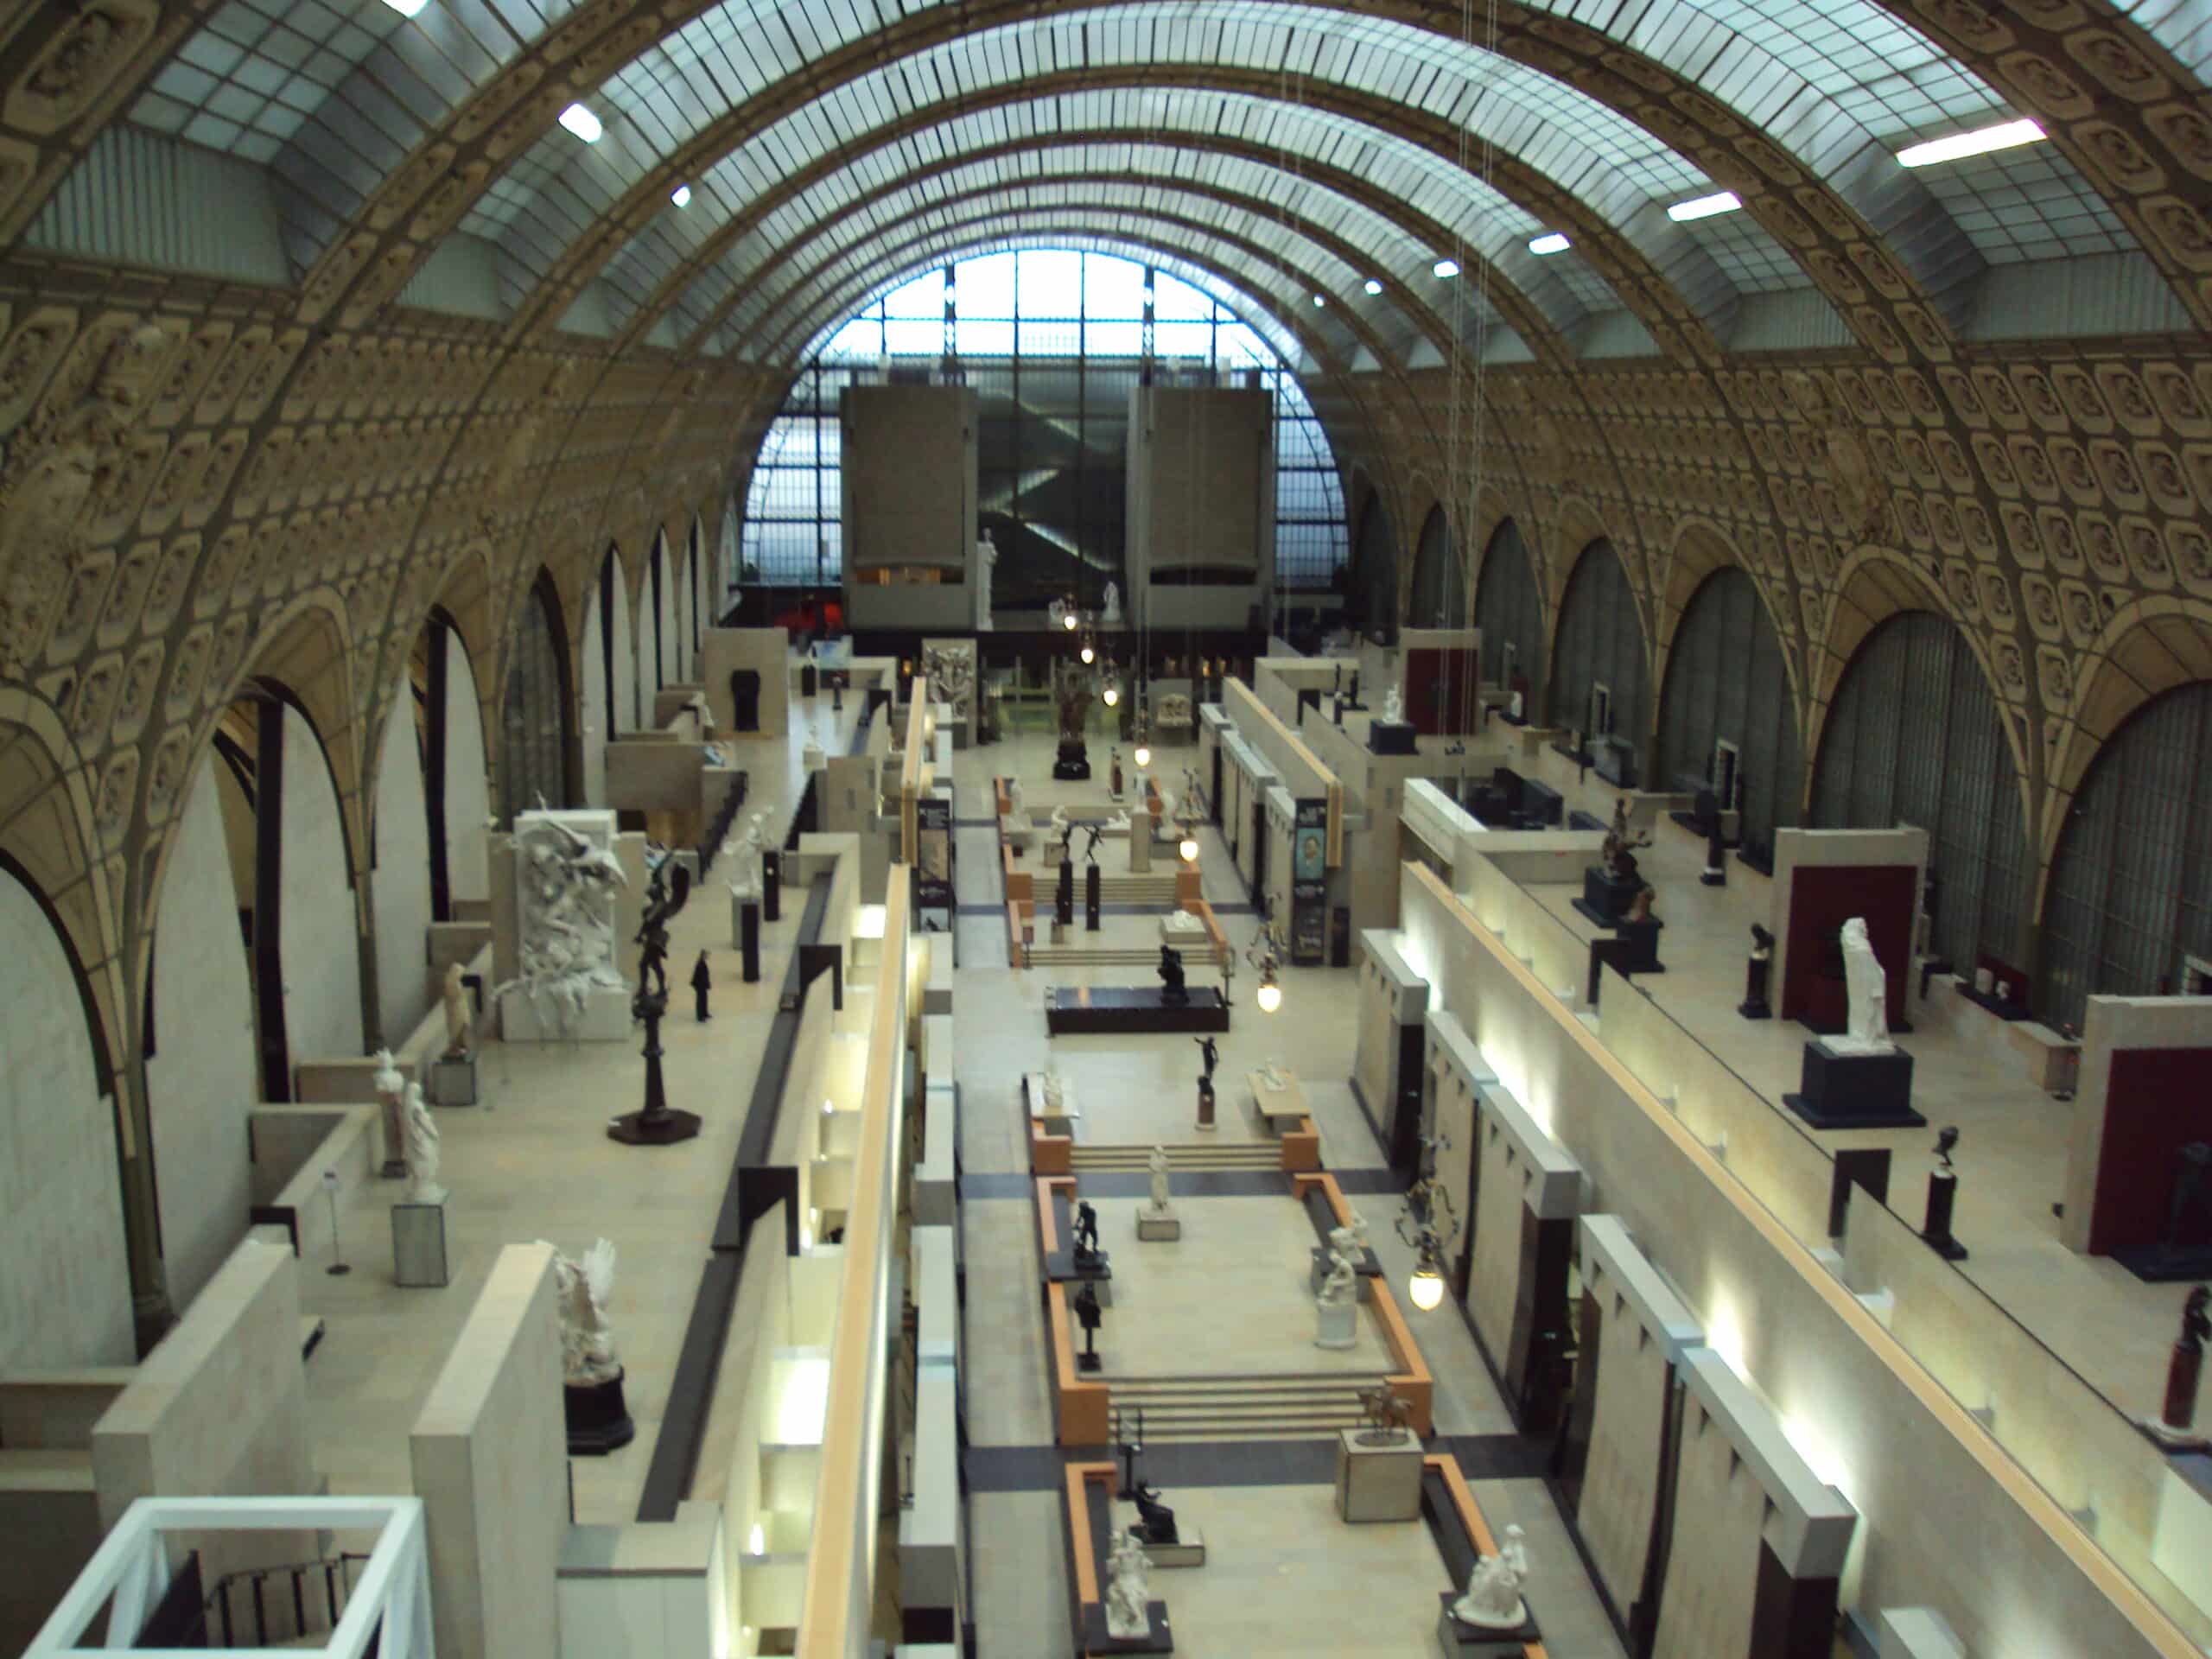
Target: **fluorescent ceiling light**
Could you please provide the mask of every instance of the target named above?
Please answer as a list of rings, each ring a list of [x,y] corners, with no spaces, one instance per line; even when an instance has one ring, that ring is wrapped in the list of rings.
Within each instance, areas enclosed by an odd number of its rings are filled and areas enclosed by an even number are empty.
[[[2039,125],[2032,120],[2023,119],[1913,145],[1897,153],[1897,160],[1907,168],[1931,165],[2040,141],[2046,136]]]
[[[1316,308],[1322,308],[1325,307],[1326,302],[1325,296],[1318,293],[1313,296],[1313,303]]]
[[[675,207],[680,209],[687,207],[692,197],[692,190],[687,183],[679,185],[671,194],[671,200]]]
[[[1461,268],[1456,261],[1447,257],[1437,261],[1433,268],[1434,276],[1440,279],[1446,279],[1459,276],[1461,272]]]
[[[1370,278],[1366,280],[1363,285],[1365,293],[1370,296],[1379,296],[1383,290],[1383,284],[1377,279]]]
[[[1686,222],[1738,210],[1743,204],[1733,192],[1724,191],[1669,206],[1668,211],[1669,218],[1677,222]]]
[[[594,112],[580,103],[573,103],[564,109],[558,118],[560,125],[587,143],[594,143],[600,140],[603,131],[602,124]]]
[[[426,3],[426,0],[383,0],[386,5],[404,16],[411,18],[418,14]]]
[[[1530,252],[1539,255],[1548,255],[1566,251],[1572,245],[1568,238],[1562,233],[1552,232],[1535,238],[1527,245]]]

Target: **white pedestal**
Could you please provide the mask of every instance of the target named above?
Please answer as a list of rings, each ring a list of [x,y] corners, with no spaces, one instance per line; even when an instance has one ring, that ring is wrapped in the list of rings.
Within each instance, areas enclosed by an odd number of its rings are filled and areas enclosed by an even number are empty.
[[[1340,1430],[1337,1469],[1337,1503],[1341,1519],[1348,1522],[1410,1521],[1419,1518],[1424,1453],[1420,1440],[1409,1431],[1400,1431],[1395,1445],[1372,1447],[1360,1443],[1363,1430]]]
[[[391,1207],[395,1283],[403,1287],[442,1287],[449,1283],[449,1264],[447,1249],[444,1201],[432,1203],[401,1202]]]
[[[477,1059],[474,1050],[457,1056],[441,1056],[430,1064],[429,1103],[441,1107],[466,1107],[478,1104]]]
[[[632,1029],[631,995],[627,990],[602,987],[589,992],[582,1010],[564,1032],[560,1027],[560,1010],[550,997],[538,1002],[519,989],[510,990],[499,999],[502,1039],[511,1043],[562,1042],[565,1041],[626,1042]]]
[[[1349,1300],[1342,1303],[1316,1302],[1317,1323],[1316,1346],[1325,1350],[1350,1350],[1357,1345],[1358,1312],[1357,1302]]]
[[[1152,839],[1150,834],[1151,822],[1149,814],[1140,810],[1131,812],[1132,824],[1128,836],[1128,868],[1132,874],[1149,874],[1151,868]]]
[[[1139,1208],[1136,1227],[1136,1236],[1140,1242],[1179,1242],[1181,1233],[1180,1218],[1171,1211],[1155,1211],[1147,1205]]]

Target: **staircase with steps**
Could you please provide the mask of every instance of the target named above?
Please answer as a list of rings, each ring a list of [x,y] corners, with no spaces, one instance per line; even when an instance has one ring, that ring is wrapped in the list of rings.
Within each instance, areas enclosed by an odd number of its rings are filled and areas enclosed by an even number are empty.
[[[1158,874],[1103,873],[1101,880],[1101,904],[1151,906],[1165,911],[1176,908],[1176,875],[1172,868]],[[1057,865],[1040,864],[1034,872],[1034,885],[1040,908],[1048,908],[1058,879]],[[1081,907],[1086,879],[1079,866],[1075,878],[1077,908]],[[1173,862],[1173,853],[1163,855]]]
[[[1111,1407],[1131,1427],[1136,1412],[1142,1412],[1142,1431],[1146,1441],[1281,1440],[1333,1437],[1339,1429],[1358,1427],[1366,1420],[1357,1395],[1382,1382],[1383,1373],[1111,1377]]]
[[[1276,1141],[1230,1141],[1218,1143],[1166,1145],[1170,1171],[1281,1169],[1281,1148]],[[1148,1172],[1151,1147],[1147,1145],[1087,1144],[1078,1140],[1071,1149],[1071,1166],[1073,1173]]]

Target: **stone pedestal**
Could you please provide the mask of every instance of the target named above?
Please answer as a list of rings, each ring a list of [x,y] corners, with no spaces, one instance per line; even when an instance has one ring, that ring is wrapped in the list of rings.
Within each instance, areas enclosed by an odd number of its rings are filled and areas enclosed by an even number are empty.
[[[1143,1637],[1116,1637],[1109,1634],[1104,1608],[1102,1604],[1088,1603],[1083,1606],[1083,1652],[1089,1656],[1172,1653],[1174,1649],[1165,1601],[1153,1600],[1147,1603],[1148,1630]]]
[[[1856,1128],[1924,1126],[1927,1119],[1910,1106],[1913,1057],[1898,1049],[1878,1054],[1838,1053],[1822,1039],[1804,1044],[1800,1091],[1783,1095],[1783,1103],[1806,1122],[1817,1128]]]
[[[574,1456],[604,1456],[626,1445],[634,1438],[634,1424],[628,1414],[623,1392],[623,1373],[619,1370],[613,1377],[598,1384],[568,1384],[564,1389],[564,1408],[569,1452]]]
[[[1078,1262],[1071,1249],[1064,1248],[1047,1254],[1045,1264],[1047,1281],[1070,1286],[1071,1300],[1074,1295],[1073,1287],[1087,1282],[1092,1287],[1101,1307],[1113,1306],[1112,1274],[1109,1252],[1099,1251],[1095,1258]]]
[[[1315,1345],[1325,1350],[1348,1351],[1357,1345],[1358,1308],[1356,1300],[1340,1303],[1316,1302],[1317,1326]]]
[[[1632,906],[1643,882],[1635,878],[1618,880],[1608,877],[1600,865],[1586,866],[1583,895],[1574,902],[1574,908],[1592,921],[1607,927],[1617,926]]]
[[[1142,809],[1141,801],[1131,813],[1131,828],[1128,837],[1128,868],[1132,874],[1149,874],[1152,861],[1152,822],[1149,813]]]
[[[1411,755],[1418,753],[1417,729],[1412,723],[1404,721],[1390,722],[1378,719],[1371,721],[1369,729],[1369,749],[1376,754]]]
[[[1172,1543],[1155,1543],[1138,1541],[1154,1568],[1180,1568],[1200,1567],[1205,1564],[1206,1552],[1203,1535],[1193,1528],[1180,1528],[1178,1541]]]
[[[1216,1116],[1217,1098],[1214,1088],[1211,1082],[1201,1079],[1198,1086],[1196,1129],[1212,1132],[1217,1128]]]
[[[1622,956],[1616,959],[1615,965],[1624,974],[1662,972],[1664,968],[1657,958],[1658,936],[1664,925],[1657,919],[1638,920],[1622,919],[1614,925],[1616,936],[1626,948]]]
[[[1155,1211],[1147,1205],[1139,1208],[1136,1227],[1136,1236],[1140,1242],[1172,1242],[1179,1240],[1181,1230],[1180,1218],[1170,1211]]]
[[[1531,1644],[1541,1642],[1541,1631],[1531,1614],[1519,1628],[1509,1630],[1471,1625],[1459,1619],[1452,1611],[1458,1594],[1440,1592],[1441,1610],[1438,1629],[1440,1648],[1446,1659],[1522,1659]]]
[[[476,1053],[473,1050],[456,1056],[442,1056],[431,1063],[428,1096],[430,1104],[448,1108],[474,1106],[479,1101]]]
[[[1400,1430],[1393,1445],[1370,1446],[1361,1443],[1364,1430],[1339,1430],[1336,1482],[1337,1505],[1340,1518],[1348,1522],[1409,1521],[1419,1518],[1424,1454],[1420,1438],[1408,1430]]]
[[[450,1270],[445,1222],[445,1202],[401,1202],[393,1205],[391,1211],[395,1284],[403,1287],[443,1287],[450,1282]]]

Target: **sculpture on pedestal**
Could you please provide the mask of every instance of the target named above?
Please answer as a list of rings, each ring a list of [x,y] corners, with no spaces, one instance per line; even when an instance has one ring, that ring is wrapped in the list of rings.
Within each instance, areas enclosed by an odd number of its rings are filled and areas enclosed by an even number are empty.
[[[1065,803],[1055,804],[1049,823],[1051,833],[1049,839],[1058,846],[1057,861],[1065,862],[1068,860],[1072,828]]]
[[[409,1084],[404,1096],[405,1130],[405,1161],[410,1185],[407,1201],[416,1204],[440,1204],[448,1197],[448,1190],[435,1180],[440,1167],[440,1135],[418,1084]]]
[[[601,1236],[578,1261],[556,1251],[554,1262],[556,1300],[561,1321],[564,1380],[570,1388],[598,1386],[619,1378],[622,1370],[606,1312],[614,1277],[616,1250],[612,1242]]]
[[[1185,983],[1185,971],[1180,954],[1171,946],[1162,944],[1161,959],[1156,971],[1162,984],[1162,1004],[1177,1007],[1185,1006],[1189,1003],[1189,995]]]
[[[2153,1436],[2171,1446],[2205,1446],[2207,1439],[2193,1433],[2195,1407],[2200,1384],[2205,1342],[2212,1337],[2212,1287],[2199,1284],[2190,1292],[2183,1306],[2181,1328],[2171,1351],[2161,1417],[2156,1423],[2147,1424]]]
[[[1883,1054],[1893,1052],[1896,1046],[1890,1038],[1886,1008],[1886,987],[1883,970],[1872,950],[1864,919],[1854,916],[1842,925],[1840,939],[1847,988],[1848,1026],[1846,1033],[1825,1039],[1831,1052],[1852,1054]]]
[[[976,680],[976,647],[974,642],[963,640],[924,645],[921,668],[928,682],[930,701],[949,708],[953,722],[964,726],[970,717]]]
[[[1057,780],[1087,780],[1091,775],[1084,739],[1089,709],[1093,698],[1092,677],[1089,671],[1070,664],[1056,669],[1056,699],[1058,720],[1059,740],[1052,775]]]
[[[1085,1336],[1085,1351],[1077,1357],[1077,1370],[1088,1373],[1102,1370],[1103,1362],[1095,1351],[1095,1336],[1103,1319],[1102,1306],[1093,1281],[1086,1280],[1081,1282],[1070,1306]]]
[[[975,626],[978,632],[994,631],[993,607],[994,569],[998,557],[997,550],[991,538],[986,537],[978,538],[976,545],[977,575],[976,588]]]
[[[725,843],[721,852],[732,861],[732,874],[728,885],[733,897],[741,901],[761,899],[764,876],[765,814],[756,811],[749,816],[742,836]]]
[[[1403,723],[1403,702],[1400,689],[1395,684],[1389,689],[1385,697],[1381,719],[1382,723],[1395,725]]]
[[[1173,1545],[1180,1541],[1173,1510],[1160,1502],[1159,1489],[1140,1484],[1135,1489],[1133,1500],[1141,1519],[1128,1529],[1129,1535],[1141,1544]]]
[[[520,988],[542,1017],[549,1006],[562,1034],[570,1032],[595,990],[627,991],[628,986],[614,963],[614,894],[628,880],[612,851],[550,816],[528,818],[514,836],[520,858],[518,975],[497,990],[497,995]]]
[[[1116,1536],[1109,1558],[1109,1580],[1105,1597],[1105,1612],[1108,1634],[1117,1640],[1144,1638],[1150,1631],[1148,1580],[1150,1561],[1142,1547],[1135,1538],[1126,1533]]]
[[[1155,1144],[1147,1156],[1147,1168],[1149,1174],[1149,1213],[1165,1216],[1170,1209],[1169,1161],[1163,1147]]]
[[[707,950],[701,950],[690,981],[695,994],[696,1022],[704,1023],[709,1020],[709,995],[711,988],[711,976]]]
[[[1096,1266],[1100,1259],[1097,1245],[1098,1228],[1095,1208],[1089,1200],[1078,1202],[1073,1223],[1072,1261],[1078,1268]]]
[[[645,1063],[645,1096],[641,1110],[615,1117],[607,1129],[608,1137],[632,1145],[666,1145],[697,1135],[701,1121],[696,1114],[671,1109],[667,1103],[661,1062],[664,1052],[659,1041],[659,1023],[666,1013],[669,994],[665,962],[669,946],[667,923],[683,907],[690,893],[690,874],[685,868],[667,860],[653,872],[636,942],[640,947],[639,986],[632,1000],[632,1015],[645,1027],[642,1054]],[[668,891],[668,874],[674,871],[674,893]],[[698,992],[703,1010],[704,990]]]
[[[1355,1262],[1336,1242],[1344,1229],[1332,1233],[1329,1255],[1330,1267],[1317,1294],[1317,1300],[1322,1306],[1338,1306],[1350,1303],[1355,1299],[1357,1273]]]
[[[1086,863],[1095,865],[1097,861],[1097,849],[1108,828],[1104,822],[1096,822],[1085,826],[1088,839],[1084,855]]]
[[[1124,782],[1122,760],[1117,745],[1109,750],[1109,795],[1118,800],[1123,792]]]
[[[1118,626],[1122,620],[1120,590],[1117,582],[1109,580],[1105,587],[1100,618],[1103,626]]]
[[[1413,1413],[1410,1402],[1392,1393],[1387,1381],[1359,1392],[1358,1398],[1367,1426],[1357,1436],[1360,1445],[1382,1447],[1397,1446],[1403,1440]]]
[[[1528,1622],[1528,1612],[1521,1591],[1528,1573],[1523,1529],[1516,1524],[1508,1524],[1498,1554],[1479,1557],[1471,1573],[1465,1592],[1451,1605],[1453,1618],[1480,1630],[1516,1630]]]
[[[397,1068],[390,1049],[379,1049],[372,1058],[376,1067],[371,1081],[378,1100],[385,1156],[379,1174],[385,1178],[395,1178],[405,1173],[404,1149],[406,1141],[405,1078]]]
[[[1065,1097],[1065,1087],[1063,1080],[1057,1071],[1049,1071],[1044,1074],[1043,1095],[1046,1105],[1052,1113],[1057,1114],[1063,1104]]]
[[[1753,944],[1747,960],[1745,1001],[1739,1005],[1738,1014],[1748,1019],[1764,1019],[1771,1017],[1771,1009],[1766,998],[1770,971],[1774,936],[1764,927],[1753,923],[1751,927]]]
[[[441,984],[446,1039],[443,1056],[448,1058],[461,1058],[469,1052],[473,1033],[473,1020],[469,1009],[460,962],[449,963]]]
[[[1601,852],[1601,868],[1609,881],[1625,882],[1637,878],[1639,866],[1632,852],[1652,844],[1649,834],[1637,836],[1630,830],[1625,798],[1617,798],[1614,817],[1605,836]]]

